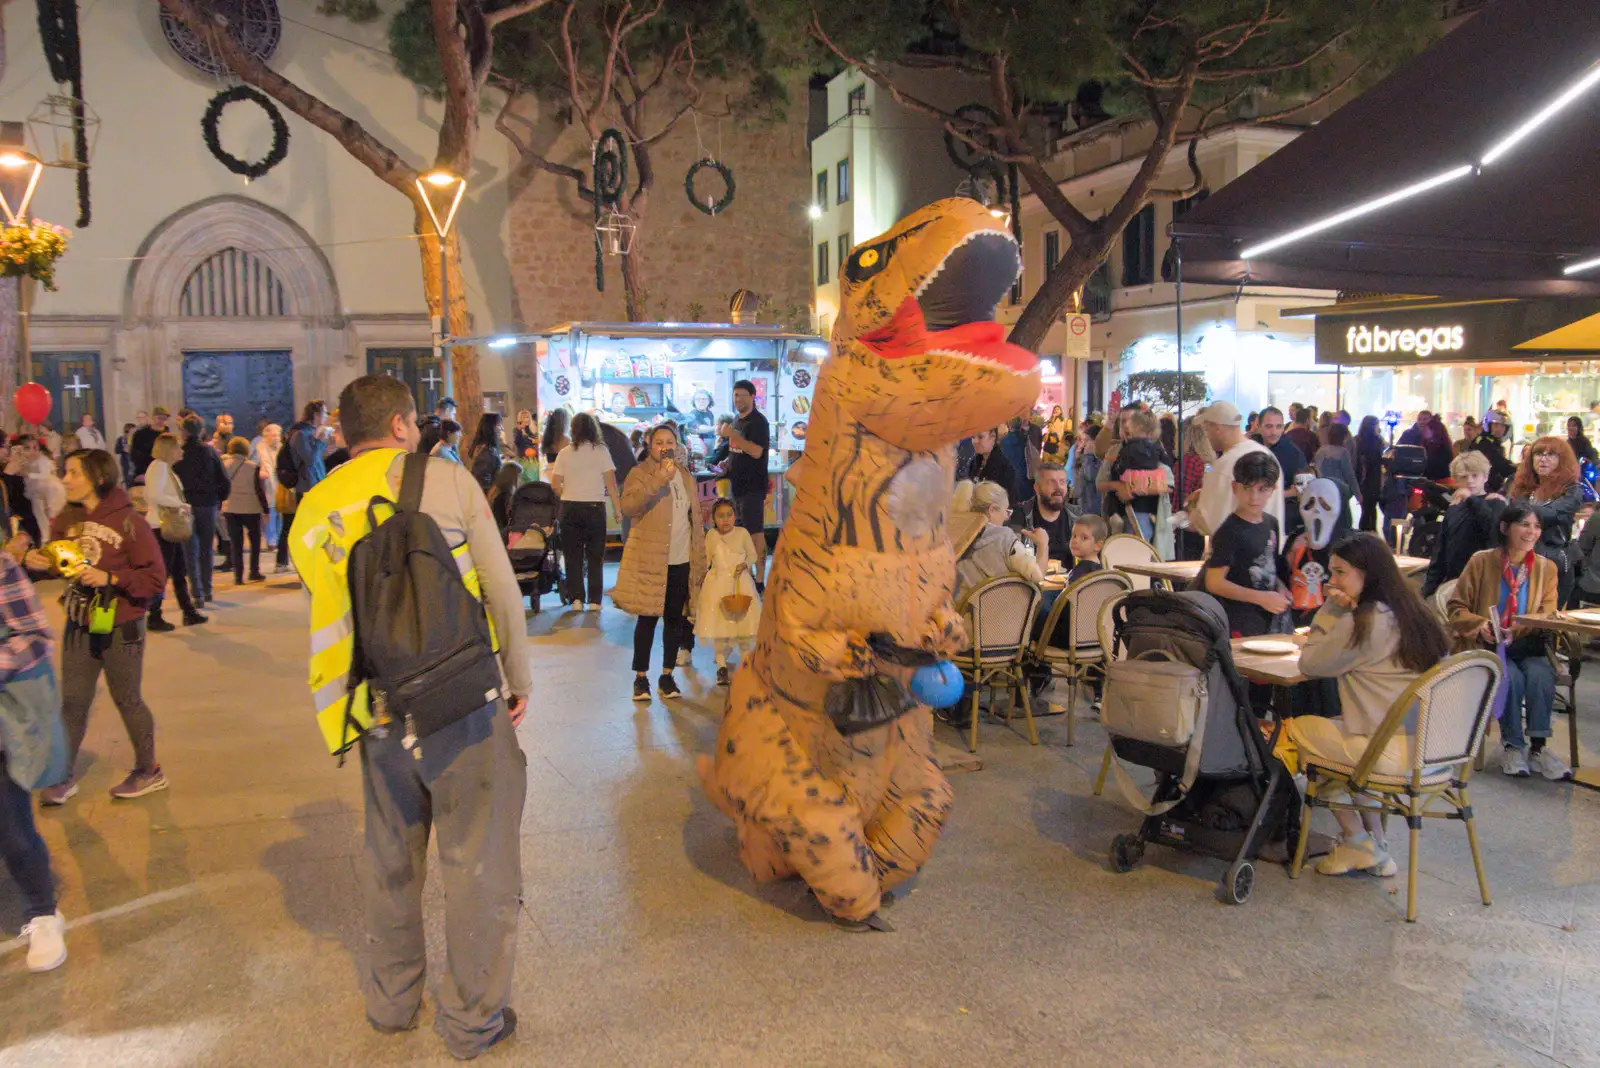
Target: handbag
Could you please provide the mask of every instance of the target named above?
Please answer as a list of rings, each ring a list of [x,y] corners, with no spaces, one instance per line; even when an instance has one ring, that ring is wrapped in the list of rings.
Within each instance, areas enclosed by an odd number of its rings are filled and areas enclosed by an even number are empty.
[[[274,497],[274,510],[281,514],[290,514],[296,510],[298,495],[297,491],[279,483],[276,487]]]
[[[1113,739],[1125,738],[1168,748],[1186,748],[1185,761],[1176,798],[1158,803],[1147,802],[1118,758],[1110,761],[1116,783],[1130,805],[1147,816],[1159,816],[1182,802],[1198,777],[1209,701],[1206,674],[1161,650],[1149,650],[1132,659],[1114,661],[1108,666],[1102,700],[1102,724]]]
[[[185,543],[193,536],[194,531],[192,510],[188,503],[181,484],[173,474],[172,479],[177,488],[178,496],[183,503],[179,505],[159,505],[157,512],[161,537],[171,543]]]
[[[8,774],[22,789],[31,790],[60,783],[68,776],[68,744],[61,716],[61,702],[54,669],[47,656],[31,669],[15,675],[0,688],[0,741]]]
[[[824,711],[840,734],[847,737],[888,723],[919,706],[919,700],[897,681],[886,676],[874,674],[866,677],[849,679],[830,685],[824,699]],[[896,646],[885,636],[875,635],[868,639],[877,660],[903,666],[920,667],[937,662],[937,657],[930,653]]]

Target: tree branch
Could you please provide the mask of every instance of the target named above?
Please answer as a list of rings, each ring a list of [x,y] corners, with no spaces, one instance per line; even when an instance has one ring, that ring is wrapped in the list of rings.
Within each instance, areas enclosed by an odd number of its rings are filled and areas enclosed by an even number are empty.
[[[485,26],[491,31],[501,24],[509,20],[534,11],[546,5],[551,0],[518,0],[503,8],[484,14]]]
[[[1258,77],[1299,69],[1311,63],[1338,44],[1350,34],[1351,30],[1347,28],[1330,38],[1311,52],[1293,61],[1246,68],[1230,68],[1214,71],[1200,71],[1196,80],[1203,82],[1216,82]]]
[[[1302,103],[1265,115],[1253,117],[1250,121],[1255,124],[1263,124],[1275,122],[1310,109],[1324,102],[1350,85],[1369,64],[1364,62],[1359,64],[1341,80]]]
[[[354,119],[290,82],[240,47],[236,40],[193,0],[159,0],[161,6],[205,42],[235,76],[261,90],[305,121],[331,135],[357,160],[383,181],[417,204],[419,195],[415,187],[418,171],[402,161],[396,152],[380,141]]]

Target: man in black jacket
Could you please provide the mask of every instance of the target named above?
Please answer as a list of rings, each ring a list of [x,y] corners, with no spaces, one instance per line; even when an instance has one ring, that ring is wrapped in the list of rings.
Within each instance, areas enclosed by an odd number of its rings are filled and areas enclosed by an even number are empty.
[[[1482,452],[1464,451],[1452,461],[1450,471],[1457,488],[1451,504],[1443,516],[1439,538],[1422,586],[1422,596],[1431,598],[1441,585],[1459,577],[1471,556],[1478,551],[1494,547],[1498,541],[1499,518],[1507,503],[1506,498],[1498,494],[1484,494],[1490,471],[1490,461]]]
[[[971,439],[975,454],[967,475],[973,481],[988,481],[996,483],[1005,489],[1008,498],[1014,505],[1027,491],[1019,487],[1015,470],[998,443],[997,429],[989,429],[974,435]]]
[[[204,439],[204,424],[198,417],[191,417],[183,423],[183,456],[173,467],[193,514],[193,534],[185,548],[185,561],[189,569],[191,592],[197,609],[213,599],[212,574],[215,557],[215,538],[218,509],[229,493],[228,478],[217,453]]]
[[[1509,426],[1504,413],[1492,408],[1485,416],[1482,433],[1472,442],[1469,448],[1485,456],[1489,464],[1487,491],[1497,494],[1516,473],[1516,465],[1505,456],[1504,439],[1508,436]]]
[[[167,408],[158,406],[153,409],[151,423],[140,427],[134,431],[129,443],[129,454],[135,479],[142,477],[152,461],[152,451],[155,442],[160,435],[167,432],[167,425],[170,414]]]

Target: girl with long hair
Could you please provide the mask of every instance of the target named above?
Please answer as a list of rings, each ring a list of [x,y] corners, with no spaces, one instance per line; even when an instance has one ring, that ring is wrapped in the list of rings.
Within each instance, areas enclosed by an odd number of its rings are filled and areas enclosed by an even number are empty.
[[[1356,764],[1395,703],[1415,679],[1450,653],[1449,639],[1435,616],[1405,581],[1388,547],[1373,533],[1348,533],[1332,546],[1327,599],[1314,618],[1301,653],[1300,668],[1307,677],[1336,679],[1341,711],[1340,719],[1298,715],[1285,721],[1285,732],[1302,751],[1342,764]],[[1337,875],[1359,870],[1381,877],[1392,877],[1398,870],[1383,841],[1377,812],[1334,811],[1343,833],[1336,849],[1316,865],[1319,872]],[[1381,774],[1408,775],[1416,725],[1412,720],[1388,742],[1374,769]]]
[[[566,570],[567,600],[576,608],[599,612],[603,587],[603,564],[607,523],[605,501],[620,502],[613,458],[602,440],[597,420],[589,413],[579,413],[571,422],[572,441],[559,451],[548,473],[551,485],[562,500],[560,529]]]
[[[1512,500],[1526,502],[1538,515],[1542,533],[1536,551],[1556,565],[1558,570],[1560,603],[1565,604],[1573,586],[1573,569],[1567,553],[1576,514],[1583,502],[1578,461],[1571,448],[1564,439],[1547,435],[1538,439],[1526,448],[1511,485],[1509,495]]]
[[[1384,446],[1377,416],[1367,415],[1360,423],[1354,445],[1355,470],[1362,512],[1359,524],[1361,531],[1374,532],[1378,529],[1383,472],[1382,461]]]
[[[1546,633],[1515,622],[1516,616],[1552,613],[1559,603],[1557,566],[1536,551],[1542,533],[1539,511],[1522,499],[1506,506],[1498,521],[1500,546],[1474,554],[1463,571],[1447,606],[1447,618],[1457,649],[1495,649],[1505,641],[1507,699],[1499,724],[1503,743],[1502,770],[1507,776],[1526,777],[1535,771],[1551,780],[1571,779],[1571,769],[1549,745],[1555,686],[1554,669],[1546,653]]]
[[[545,463],[553,464],[562,448],[568,444],[569,414],[565,408],[556,407],[547,415],[540,450]]]
[[[1570,416],[1566,424],[1566,439],[1580,465],[1585,462],[1593,464],[1600,464],[1600,455],[1597,455],[1594,445],[1585,433],[1582,419],[1577,416]]]
[[[486,412],[481,415],[473,438],[466,455],[466,463],[480,487],[487,492],[500,469],[504,456],[504,440],[503,417],[500,413]]]

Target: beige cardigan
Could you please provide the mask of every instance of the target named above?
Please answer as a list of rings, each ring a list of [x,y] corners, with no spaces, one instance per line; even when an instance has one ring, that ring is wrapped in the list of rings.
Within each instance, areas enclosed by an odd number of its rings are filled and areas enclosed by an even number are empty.
[[[1495,548],[1478,552],[1470,558],[1448,602],[1448,624],[1455,652],[1484,647],[1475,636],[1478,630],[1496,611],[1503,575],[1501,549]],[[1529,579],[1528,614],[1547,614],[1556,610],[1558,595],[1558,572],[1555,563],[1536,553],[1533,558],[1533,569]],[[1519,625],[1513,627],[1511,637],[1515,639],[1532,632],[1530,628]]]
[[[621,490],[620,511],[633,521],[624,549],[617,582],[610,595],[616,606],[633,615],[659,617],[664,613],[667,571],[672,518],[671,509],[672,496],[662,464],[654,458],[644,461],[630,471]],[[680,465],[676,474],[687,489],[689,501],[689,522],[691,537],[688,611],[692,614],[707,567],[703,529],[696,504],[696,486],[692,475]]]

